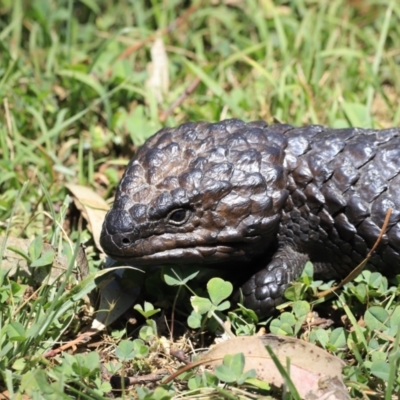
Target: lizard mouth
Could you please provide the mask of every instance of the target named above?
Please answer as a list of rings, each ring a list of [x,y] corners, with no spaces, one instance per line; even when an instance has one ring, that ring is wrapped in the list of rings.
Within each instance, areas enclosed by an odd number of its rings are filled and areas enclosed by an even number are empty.
[[[191,264],[218,263],[232,259],[242,259],[247,258],[245,248],[247,243],[229,243],[214,245],[201,245],[182,247],[178,247],[170,249],[158,251],[150,254],[134,254],[130,248],[119,249],[118,255],[107,250],[107,254],[112,258],[121,261],[129,261],[130,264],[137,265],[185,264]]]
[[[262,235],[241,235],[232,233],[230,238],[225,237],[224,240],[215,235],[202,234],[194,232],[190,235],[177,233],[176,235],[168,233],[139,238],[135,237],[129,233],[125,234],[111,234],[104,232],[100,239],[103,249],[111,258],[131,264],[140,266],[142,265],[193,264],[207,264],[220,263],[235,261],[248,261],[258,256],[266,250],[265,246],[260,245],[263,240]]]

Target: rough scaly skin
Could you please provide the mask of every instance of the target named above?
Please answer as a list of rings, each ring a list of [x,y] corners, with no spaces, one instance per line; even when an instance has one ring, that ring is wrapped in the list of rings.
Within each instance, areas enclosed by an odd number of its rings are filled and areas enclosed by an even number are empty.
[[[246,123],[239,120],[228,120],[218,123],[188,123],[175,128],[164,128],[146,141],[129,164],[118,187],[114,203],[105,220],[100,241],[106,253],[115,259],[128,261],[134,265],[192,264],[231,269],[232,277],[239,276],[246,306],[253,309],[262,317],[271,313],[280,302],[287,284],[299,276],[307,259],[314,263],[316,275],[325,279],[342,278],[362,260],[377,239],[388,208],[393,209],[388,228],[370,263],[378,270],[389,275],[400,272],[400,129],[366,130],[356,128],[331,129],[320,126],[293,127],[285,124],[269,125],[261,121]]]

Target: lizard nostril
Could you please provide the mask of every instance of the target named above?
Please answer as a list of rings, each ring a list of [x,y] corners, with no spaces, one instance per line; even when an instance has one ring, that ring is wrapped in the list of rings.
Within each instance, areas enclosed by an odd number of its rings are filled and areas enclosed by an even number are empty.
[[[130,243],[130,242],[129,238],[125,237],[122,239],[122,243],[126,245]]]

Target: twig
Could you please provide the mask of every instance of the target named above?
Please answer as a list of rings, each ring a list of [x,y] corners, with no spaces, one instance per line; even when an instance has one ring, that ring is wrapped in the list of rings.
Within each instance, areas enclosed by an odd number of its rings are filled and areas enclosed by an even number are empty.
[[[110,382],[114,390],[119,390],[123,387],[130,386],[137,384],[142,384],[148,382],[156,382],[161,380],[164,376],[168,374],[168,371],[164,370],[158,373],[154,373],[132,377],[123,377],[119,375],[114,375],[110,378]],[[124,384],[120,383],[123,379]]]
[[[44,357],[49,358],[53,357],[62,352],[72,347],[88,342],[92,336],[98,333],[100,331],[91,329],[84,333],[83,333],[73,340],[68,342],[65,344],[55,349],[50,350],[44,354]]]
[[[183,350],[171,350],[170,353],[170,355],[174,357],[179,361],[180,361],[186,365],[190,363],[190,362],[186,356]]]
[[[8,98],[4,97],[3,101],[3,105],[5,113],[5,117],[8,134],[8,136],[6,136],[6,140],[8,145],[8,147],[10,154],[10,158],[14,160],[14,148],[12,138],[13,128],[10,110],[9,107]]]
[[[199,361],[192,362],[184,366],[176,371],[167,378],[167,379],[162,383],[167,384],[183,373],[189,370],[206,363],[206,361],[202,360],[197,360]]]
[[[10,137],[12,133],[12,125],[10,113],[9,109],[8,98],[6,97],[4,97],[3,102],[5,113],[6,124]]]
[[[198,77],[197,76],[194,80],[184,91],[173,103],[168,109],[168,110],[162,112],[159,118],[161,122],[165,122],[168,116],[172,113],[175,108],[179,107],[190,94],[193,93],[201,81],[202,80]]]
[[[165,28],[157,30],[156,32],[150,35],[141,41],[132,45],[127,48],[118,56],[117,60],[121,60],[126,58],[130,56],[130,55],[144,46],[148,43],[156,39],[157,37],[165,35],[175,30],[194,12],[202,5],[203,1],[201,1],[196,5],[194,5],[188,8],[183,14],[179,16],[170,24]],[[111,74],[111,68],[107,71],[107,75]]]
[[[149,382],[155,382],[160,380],[169,372],[165,371],[160,371],[160,373],[155,373],[134,377],[130,377],[129,380],[129,384],[132,385],[140,383]]]
[[[385,219],[379,235],[374,245],[369,252],[364,260],[356,267],[335,287],[329,289],[325,291],[321,292],[316,295],[317,298],[321,298],[339,289],[347,283],[349,282],[359,275],[362,271],[381,241],[384,234],[387,228],[390,218],[392,211],[391,207],[387,211]]]

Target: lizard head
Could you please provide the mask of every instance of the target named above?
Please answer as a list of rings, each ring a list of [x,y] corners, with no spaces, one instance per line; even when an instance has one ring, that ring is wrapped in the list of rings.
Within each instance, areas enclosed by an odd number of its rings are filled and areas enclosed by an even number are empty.
[[[287,197],[286,174],[283,163],[286,139],[280,132],[265,133],[266,122],[245,123],[239,120],[227,120],[219,123],[188,123],[175,128],[165,128],[147,140],[128,165],[117,190],[113,206],[105,218],[101,235],[101,244],[105,252],[114,259],[127,261],[136,265],[158,265],[174,263],[197,264],[221,263],[232,260],[247,261],[265,252],[276,237],[282,206]]]

